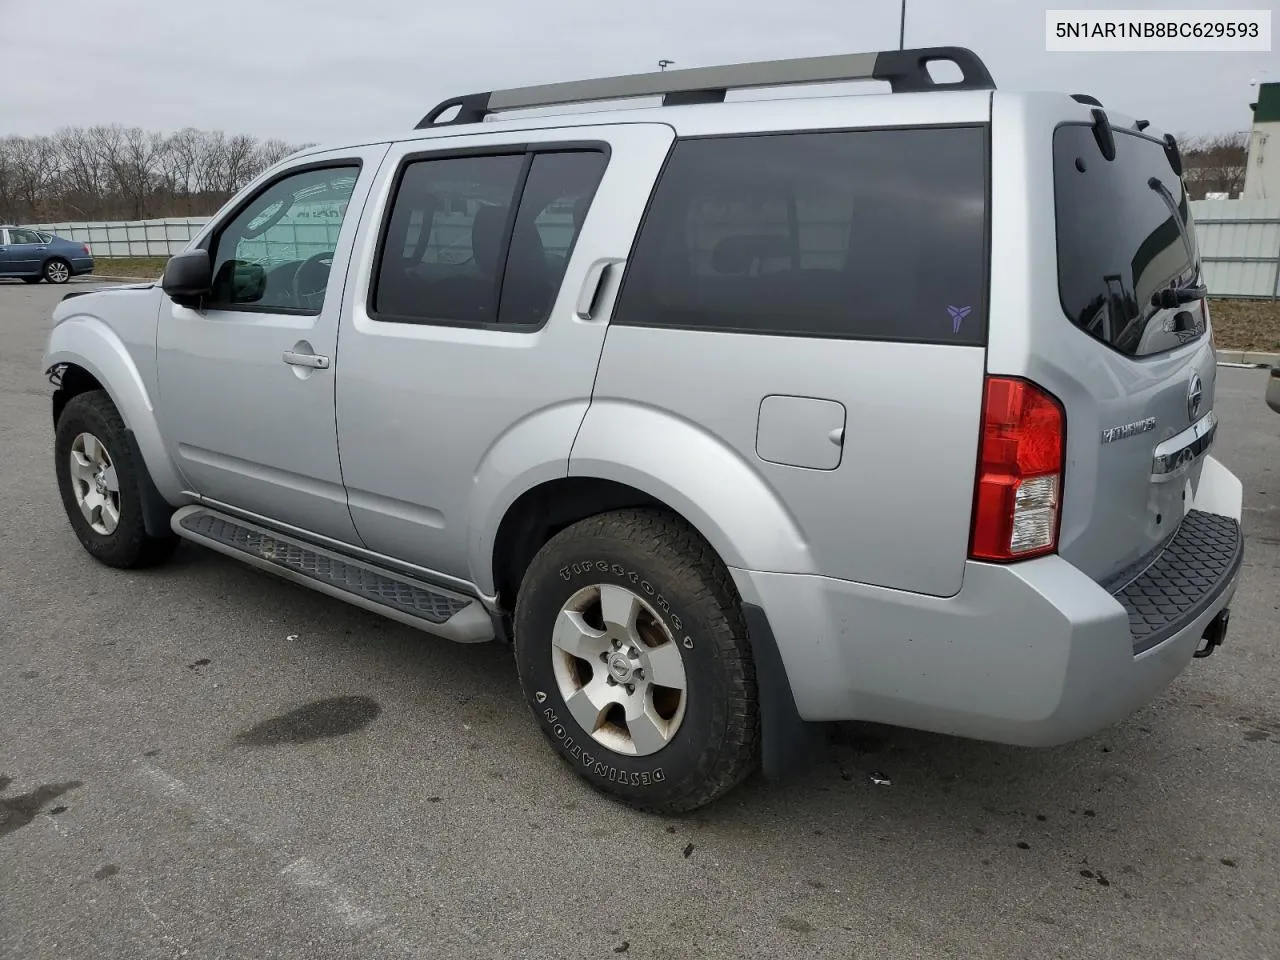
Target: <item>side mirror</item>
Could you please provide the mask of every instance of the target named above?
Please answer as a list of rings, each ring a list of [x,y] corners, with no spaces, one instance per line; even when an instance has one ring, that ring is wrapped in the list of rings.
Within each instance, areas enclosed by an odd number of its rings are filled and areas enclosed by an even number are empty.
[[[172,301],[179,305],[194,308],[198,307],[202,299],[208,296],[212,289],[212,269],[208,252],[203,250],[193,250],[175,255],[167,262],[161,281],[162,288]]]

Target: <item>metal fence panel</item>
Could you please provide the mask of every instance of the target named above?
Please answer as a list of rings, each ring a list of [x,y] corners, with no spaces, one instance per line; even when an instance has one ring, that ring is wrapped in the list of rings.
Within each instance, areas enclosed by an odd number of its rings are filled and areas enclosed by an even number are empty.
[[[96,257],[167,257],[181,251],[207,222],[208,218],[164,218],[139,221],[94,222],[67,222],[39,224],[35,228],[51,232],[70,240],[87,243]]]
[[[1248,298],[1280,298],[1280,200],[1218,200],[1194,201],[1190,204],[1196,227],[1196,234],[1204,266],[1205,280],[1212,296]]]

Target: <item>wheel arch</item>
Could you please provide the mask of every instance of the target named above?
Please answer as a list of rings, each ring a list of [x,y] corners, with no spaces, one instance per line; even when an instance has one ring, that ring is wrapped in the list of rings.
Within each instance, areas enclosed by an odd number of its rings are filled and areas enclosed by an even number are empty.
[[[61,322],[51,331],[43,362],[46,373],[55,387],[52,403],[54,426],[66,405],[73,397],[88,390],[101,389],[106,392],[122,418],[148,474],[157,490],[166,502],[175,503],[180,499],[184,484],[164,447],[150,394],[125,345],[105,323],[93,317],[75,316]]]
[[[47,269],[48,265],[56,261],[64,263],[67,267],[69,272],[74,273],[74,269],[70,257],[61,253],[56,252],[47,255],[41,262],[39,275],[43,278]]]

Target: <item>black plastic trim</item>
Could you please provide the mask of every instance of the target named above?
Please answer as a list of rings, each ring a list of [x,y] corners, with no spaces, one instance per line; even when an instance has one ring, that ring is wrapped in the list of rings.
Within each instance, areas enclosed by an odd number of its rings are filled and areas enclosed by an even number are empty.
[[[1116,145],[1113,131],[1106,113],[1099,106],[1090,111],[1093,118],[1092,130],[1100,151],[1105,160],[1112,161],[1116,158]]]
[[[1225,516],[1194,510],[1186,514],[1174,535],[1168,539],[1142,572],[1113,594],[1128,612],[1134,655],[1138,655],[1166,641],[1204,613],[1226,590],[1240,569],[1243,560],[1244,540],[1238,521]]]
[[[778,779],[809,763],[825,745],[827,725],[803,720],[799,713],[776,639],[763,609],[754,604],[742,603],[741,608],[747,627],[756,668],[757,689],[761,716],[761,761],[764,777]]]
[[[1101,101],[1090,95],[1077,93],[1071,95],[1071,99],[1079,103],[1094,106],[1101,108],[1103,105]]]
[[[936,47],[911,50],[883,51],[877,55],[872,75],[873,79],[889,82],[893,93],[916,92],[939,90],[994,90],[995,83],[986,65],[972,50],[960,47]],[[959,82],[943,83],[935,82],[928,72],[928,65],[933,62],[953,62],[961,69],[962,78]]]
[[[415,128],[420,130],[436,126],[479,123],[488,115],[488,109],[491,91],[452,98],[438,104],[421,119]],[[442,123],[438,122],[439,117],[455,106],[460,108],[457,116],[453,119]]]

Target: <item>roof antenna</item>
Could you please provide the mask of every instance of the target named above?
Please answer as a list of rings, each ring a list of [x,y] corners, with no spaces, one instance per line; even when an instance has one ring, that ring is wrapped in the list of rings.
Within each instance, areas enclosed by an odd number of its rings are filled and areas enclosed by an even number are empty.
[[[675,61],[667,59],[659,59],[658,64],[660,71],[664,72],[667,66],[673,65]]]
[[[900,51],[905,49],[905,28],[906,6],[906,0],[901,0],[900,9],[900,25],[899,48]]]

